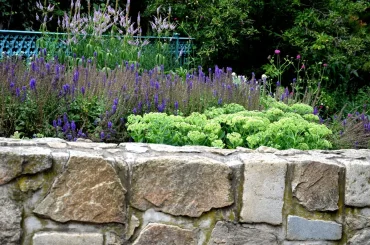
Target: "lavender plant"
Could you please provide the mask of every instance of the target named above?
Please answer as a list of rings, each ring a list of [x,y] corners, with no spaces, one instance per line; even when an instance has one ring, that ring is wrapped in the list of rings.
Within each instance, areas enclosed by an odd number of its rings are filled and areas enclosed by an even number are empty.
[[[125,124],[127,116],[131,114],[139,115],[150,112],[163,112],[176,115],[188,115],[193,112],[202,112],[212,106],[221,106],[226,103],[236,102],[249,109],[259,109],[260,84],[253,81],[245,81],[239,84],[233,84],[231,68],[221,69],[216,66],[214,70],[210,69],[206,73],[200,66],[197,71],[187,74],[184,80],[176,74],[165,74],[163,66],[144,71],[140,74],[138,65],[124,62],[118,68],[103,71],[98,69],[96,60],[81,58],[81,62],[76,62],[64,64],[59,63],[57,58],[50,61],[46,60],[42,51],[39,57],[32,60],[29,66],[16,57],[7,57],[0,62],[1,92],[1,118],[0,133],[4,136],[10,136],[16,131],[27,137],[31,137],[35,134],[40,133],[46,136],[57,136],[72,140],[79,137],[88,137],[94,140],[109,140],[123,141],[128,140]]]

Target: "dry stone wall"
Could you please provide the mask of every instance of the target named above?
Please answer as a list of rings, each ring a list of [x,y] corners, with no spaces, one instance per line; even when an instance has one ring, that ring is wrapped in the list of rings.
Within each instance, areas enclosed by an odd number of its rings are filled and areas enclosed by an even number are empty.
[[[84,141],[72,142],[52,138],[21,140],[0,138],[0,245],[22,244],[27,245],[60,245],[177,244],[248,245],[271,244],[294,245],[370,244],[370,150],[307,151],[291,150],[280,151],[262,146],[255,151],[243,148],[227,150],[197,146],[178,147],[163,145],[133,143],[107,144]]]

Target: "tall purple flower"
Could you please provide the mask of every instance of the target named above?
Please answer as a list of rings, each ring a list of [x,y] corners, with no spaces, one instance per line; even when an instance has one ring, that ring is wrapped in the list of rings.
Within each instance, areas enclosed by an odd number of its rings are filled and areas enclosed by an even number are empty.
[[[36,88],[36,81],[33,77],[30,81],[29,86],[30,84],[30,89],[33,90],[37,89]]]
[[[79,79],[79,71],[76,69],[73,76],[73,82],[76,83]]]
[[[178,101],[175,101],[174,106],[176,111],[177,110],[178,110],[179,105]]]
[[[117,109],[117,107],[114,103],[112,106],[112,111],[111,111],[113,115],[116,111]]]
[[[76,129],[76,125],[74,121],[71,122],[71,127],[72,131],[75,131]]]
[[[111,129],[113,124],[111,123],[113,122],[109,121],[107,127],[108,125],[108,129]]]
[[[84,88],[82,85],[81,90],[82,95],[86,94],[85,93],[85,86]]]
[[[314,115],[318,115],[318,111],[319,112],[317,107],[315,105],[313,112]]]

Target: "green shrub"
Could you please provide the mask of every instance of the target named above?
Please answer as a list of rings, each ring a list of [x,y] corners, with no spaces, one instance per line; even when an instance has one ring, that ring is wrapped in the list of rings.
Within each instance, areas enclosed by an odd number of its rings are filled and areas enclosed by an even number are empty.
[[[235,148],[239,146],[251,148],[256,148],[263,145],[281,149],[295,148],[304,150],[313,149],[328,149],[333,146],[327,139],[333,133],[325,125],[317,123],[318,116],[311,114],[303,114],[309,110],[303,105],[288,107],[288,112],[284,112],[277,108],[271,108],[264,112],[250,111],[237,111],[241,108],[235,105],[226,105],[222,108],[214,108],[207,110],[205,114],[193,113],[189,117],[177,116],[171,116],[161,113],[151,113],[140,116],[131,115],[128,119],[127,128],[130,135],[136,142],[157,143],[162,143],[174,145],[200,145],[230,148]],[[234,113],[227,114],[225,108],[237,108]],[[295,110],[299,110],[303,115],[293,112]],[[219,114],[223,111],[226,114]]]

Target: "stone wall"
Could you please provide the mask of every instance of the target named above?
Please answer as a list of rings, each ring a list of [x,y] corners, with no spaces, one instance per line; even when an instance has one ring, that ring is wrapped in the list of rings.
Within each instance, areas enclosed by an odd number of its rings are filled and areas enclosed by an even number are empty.
[[[370,150],[309,151],[289,150],[283,151],[262,147],[254,151],[243,148],[232,150],[190,146],[178,147],[162,145],[129,143],[115,144],[102,144],[83,141],[71,142],[51,138],[30,140],[0,139],[0,244],[67,245],[166,244],[241,244],[278,244],[289,245],[308,244],[312,245],[337,244],[370,244]]]

